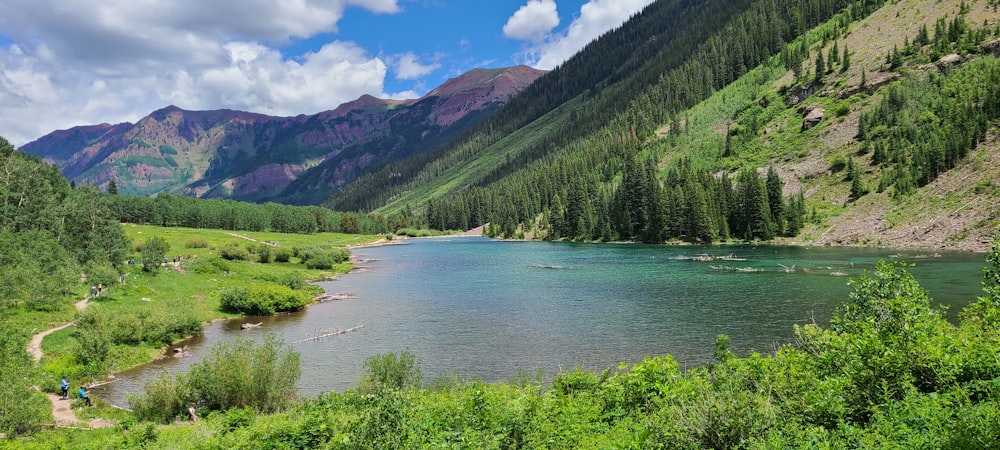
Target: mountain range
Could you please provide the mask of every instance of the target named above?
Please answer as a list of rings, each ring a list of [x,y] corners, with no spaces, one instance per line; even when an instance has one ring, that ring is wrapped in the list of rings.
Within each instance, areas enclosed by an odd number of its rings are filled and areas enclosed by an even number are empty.
[[[366,95],[328,111],[292,117],[277,117],[234,110],[188,111],[172,105],[153,112],[135,123],[89,125],[56,131],[23,146],[20,150],[42,157],[47,163],[56,164],[68,179],[105,188],[113,181],[121,193],[140,195],[167,192],[199,197],[259,201],[277,200],[291,204],[315,204],[327,199],[334,190],[382,163],[426,151],[458,135],[490,114],[546,72],[523,66],[498,69],[475,69],[448,81],[416,100],[385,100]]]
[[[997,131],[1000,120],[1000,18],[996,1],[946,2],[926,0],[658,0],[548,73],[521,68],[470,71],[417,100],[398,102],[365,97],[318,115],[277,118],[232,111],[190,112],[167,107],[134,124],[88,126],[54,133],[21,148],[59,166],[68,179],[104,186],[113,179],[125,193],[175,192],[194,196],[323,205],[338,211],[374,212],[385,217],[403,215],[421,225],[439,229],[467,229],[487,224],[488,235],[585,241],[624,240],[705,242],[732,239],[768,239],[775,231],[801,243],[984,250],[1000,218],[1000,142]],[[740,201],[753,194],[749,173],[775,174],[766,200]],[[794,228],[786,211],[796,209]]]

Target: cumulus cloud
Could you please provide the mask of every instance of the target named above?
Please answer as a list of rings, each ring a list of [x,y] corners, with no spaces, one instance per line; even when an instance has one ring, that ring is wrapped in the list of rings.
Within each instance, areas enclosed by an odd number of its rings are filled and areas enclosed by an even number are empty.
[[[396,78],[406,80],[413,80],[428,74],[441,67],[439,63],[422,64],[419,60],[418,56],[411,52],[408,52],[391,59]]]
[[[518,40],[536,40],[541,38],[558,26],[560,21],[555,0],[529,0],[527,4],[519,8],[508,20],[502,29],[505,37]]]
[[[346,7],[361,7],[376,13],[398,13],[398,0],[300,0],[288,3],[265,0],[175,0],[168,2],[149,0],[15,0],[0,3],[0,29],[9,41],[0,51],[0,133],[18,146],[58,128],[104,121],[110,122],[133,121],[169,103],[188,109],[234,108],[279,115],[319,112],[367,93],[382,96],[387,64],[351,42],[331,42],[315,52],[289,60],[276,49],[296,39],[335,31]],[[422,67],[414,57],[405,68],[412,74]]]
[[[562,63],[589,43],[609,30],[622,24],[630,17],[652,2],[654,0],[592,0],[582,6],[579,13],[565,31],[558,33],[550,33],[524,51],[523,59],[526,63],[537,68],[549,70]]]

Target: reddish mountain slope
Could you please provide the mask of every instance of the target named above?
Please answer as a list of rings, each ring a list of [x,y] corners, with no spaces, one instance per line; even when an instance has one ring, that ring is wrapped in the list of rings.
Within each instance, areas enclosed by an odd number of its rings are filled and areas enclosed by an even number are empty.
[[[326,112],[292,117],[276,117],[232,110],[188,111],[172,106],[155,111],[136,123],[104,124],[55,131],[21,148],[59,166],[66,177],[77,182],[105,186],[114,179],[122,193],[135,194],[173,192],[196,196],[221,197],[255,201],[278,199],[292,203],[315,203],[327,197],[331,192],[377,164],[427,150],[477,123],[544,73],[524,66],[501,69],[476,69],[448,81],[419,99],[402,101],[380,99],[366,95]],[[322,176],[313,176],[308,188],[285,193],[286,186],[323,164]]]

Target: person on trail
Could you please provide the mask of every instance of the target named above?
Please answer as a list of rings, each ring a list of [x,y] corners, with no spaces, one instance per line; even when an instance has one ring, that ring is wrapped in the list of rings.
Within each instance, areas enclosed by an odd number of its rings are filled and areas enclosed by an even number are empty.
[[[61,385],[61,398],[65,400],[69,397],[68,396],[69,384],[65,376],[61,379],[60,387]]]
[[[196,414],[196,407],[195,409],[196,404],[195,403],[191,403],[188,409],[188,413],[189,417],[192,422],[197,423],[198,421],[198,417]]]
[[[78,391],[78,397],[82,400],[84,400],[85,406],[90,407],[92,406],[92,403],[87,391],[85,390],[85,386],[81,385],[81,386]]]

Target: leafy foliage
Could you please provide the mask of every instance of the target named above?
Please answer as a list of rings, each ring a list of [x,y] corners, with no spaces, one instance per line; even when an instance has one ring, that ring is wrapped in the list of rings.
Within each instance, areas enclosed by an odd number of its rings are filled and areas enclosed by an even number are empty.
[[[146,239],[140,248],[142,269],[147,272],[156,272],[166,260],[166,256],[170,249],[169,243],[162,237],[157,236]]]
[[[0,272],[0,309],[21,308],[50,311],[56,309],[73,284],[71,280],[79,276],[80,264],[91,263],[120,264],[128,249],[120,225],[111,218],[109,209],[101,199],[101,194],[90,188],[72,189],[55,167],[49,166],[37,158],[15,151],[8,141],[0,137]]]
[[[405,351],[398,353],[389,353],[371,356],[364,361],[365,373],[360,383],[360,389],[365,392],[377,393],[392,390],[399,390],[412,387],[419,387],[421,379],[420,360],[410,352]]]
[[[245,339],[237,339],[214,346],[203,361],[193,366],[190,372],[172,377],[165,375],[147,384],[143,396],[130,396],[129,403],[138,419],[166,423],[176,416],[184,414],[189,404],[194,403],[201,409],[212,411],[222,411],[234,408],[250,408],[260,413],[271,413],[280,411],[292,404],[295,398],[295,385],[300,375],[300,356],[271,334],[262,343],[257,344]]]
[[[13,437],[38,431],[44,422],[48,421],[50,416],[48,399],[31,387],[37,375],[30,357],[24,350],[27,341],[23,335],[10,327],[6,321],[0,321],[0,431]]]
[[[220,306],[223,310],[248,315],[256,315],[261,316],[272,315],[278,312],[296,311],[301,309],[311,302],[310,296],[304,292],[295,290],[285,285],[266,282],[267,283],[256,283],[248,287],[227,287],[219,290]]]

